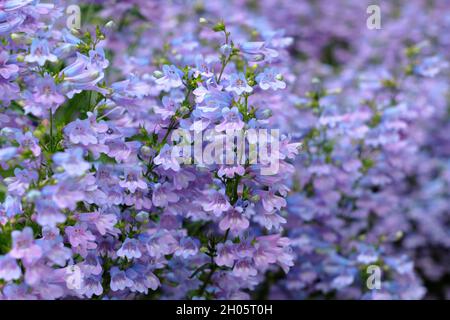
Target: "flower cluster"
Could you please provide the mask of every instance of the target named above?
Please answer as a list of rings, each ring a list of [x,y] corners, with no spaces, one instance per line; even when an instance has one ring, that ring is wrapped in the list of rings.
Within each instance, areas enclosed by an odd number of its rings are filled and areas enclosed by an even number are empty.
[[[205,26],[211,33],[220,35],[208,45],[201,44],[200,39],[191,39],[191,48],[181,56],[164,52],[141,71],[122,75],[114,73],[108,56],[118,54],[110,49],[106,40],[112,33],[110,23],[88,29],[83,33],[64,28],[60,23],[62,7],[26,1],[6,1],[1,11],[9,25],[2,34],[3,45],[1,55],[2,97],[1,164],[4,189],[1,207],[1,237],[0,288],[4,299],[110,298],[156,297],[175,298],[248,298],[248,291],[263,281],[265,272],[281,268],[286,273],[294,263],[289,240],[281,235],[286,218],[279,212],[286,204],[287,182],[294,169],[291,163],[301,144],[290,142],[289,136],[282,136],[279,150],[273,150],[269,156],[279,161],[280,169],[270,177],[260,173],[264,163],[241,162],[198,166],[181,164],[174,156],[182,141],[173,138],[175,130],[181,127],[191,133],[209,130],[221,134],[247,129],[271,129],[270,116],[258,103],[261,92],[286,88],[282,76],[266,58],[251,59],[254,55],[263,56],[268,49],[273,56],[278,55],[276,47],[267,48],[264,42],[242,42],[246,50],[240,48],[222,22]],[[16,16],[32,16],[36,20],[25,18],[19,25],[10,22]]]
[[[366,27],[366,9],[372,2],[344,0],[334,6],[328,1],[185,1],[111,0],[81,1],[81,29],[68,29],[66,8],[71,1],[54,1],[0,0],[0,246],[0,299],[245,299],[258,298],[297,299],[332,298],[375,299],[449,298],[448,270],[450,239],[450,181],[449,42],[445,32],[450,26],[447,1],[407,0],[381,4],[382,30],[371,30]],[[252,161],[251,147],[244,148],[244,158],[233,140],[255,141],[250,132],[279,129],[282,134],[259,137],[257,161]],[[218,145],[231,136],[233,161],[224,160]],[[199,161],[198,151],[210,150],[214,161]],[[194,148],[194,158],[180,161],[183,150]],[[265,172],[276,161],[277,171]]]

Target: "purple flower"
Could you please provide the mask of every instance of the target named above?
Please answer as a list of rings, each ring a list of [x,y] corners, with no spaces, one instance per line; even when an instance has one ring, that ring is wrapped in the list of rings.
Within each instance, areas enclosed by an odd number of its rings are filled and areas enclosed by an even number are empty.
[[[143,179],[141,170],[138,168],[126,167],[128,168],[125,168],[124,176],[125,180],[120,180],[119,185],[124,188],[126,188],[132,193],[133,193],[138,189],[144,190],[144,191],[148,189],[147,184],[145,180]]]
[[[80,176],[85,174],[85,172],[92,166],[88,162],[84,160],[83,155],[83,150],[80,148],[72,148],[74,149],[69,149],[65,152],[61,152],[57,153],[53,156],[53,160],[56,165],[62,167],[68,175],[73,176]]]
[[[109,62],[105,57],[104,49],[99,47],[94,50],[90,50],[89,52],[90,64],[96,68],[100,71],[107,68],[109,66]]]
[[[135,239],[126,238],[122,246],[117,252],[117,256],[121,257],[125,257],[129,259],[130,260],[134,258],[139,258],[143,255],[142,254],[139,248],[139,242]]]
[[[281,208],[286,206],[286,201],[283,197],[276,195],[274,191],[273,190],[265,191],[261,190],[256,193],[261,197],[261,198],[264,209],[268,212],[272,212],[275,209],[280,210]]]
[[[245,92],[246,93],[250,93],[253,91],[252,87],[248,85],[247,81],[244,74],[243,73],[240,73],[236,74],[232,74],[228,80],[228,86],[224,89],[229,92],[233,92],[237,95],[241,95]]]
[[[123,81],[113,83],[110,87],[114,90],[113,97],[115,101],[123,103],[131,103],[135,102],[135,98],[141,99],[146,96],[147,96],[151,93],[151,89],[150,85],[146,82],[139,79],[139,77],[130,74],[129,78]]]
[[[175,256],[180,256],[184,259],[186,259],[197,254],[199,250],[199,244],[200,246],[199,240],[188,237],[187,238],[183,238],[181,239],[179,249],[174,252]]]
[[[95,251],[90,251],[87,255],[84,260],[80,265],[82,269],[84,274],[95,275],[100,275],[103,271],[101,262]]]
[[[36,194],[37,198],[35,202],[36,206],[36,222],[42,226],[50,226],[52,227],[59,223],[65,222],[66,216],[61,213],[60,209],[53,200],[53,198],[55,195],[55,187],[51,186],[46,186],[41,192]]]
[[[116,291],[123,290],[128,287],[132,287],[134,283],[130,278],[128,278],[125,272],[120,270],[116,267],[112,267],[110,271],[111,278],[110,287],[112,291]]]
[[[90,298],[94,295],[99,296],[103,293],[103,288],[100,279],[102,279],[98,276],[96,276],[92,275],[84,279],[82,283],[82,287],[78,290],[77,291],[88,298]]]
[[[160,78],[156,79],[156,83],[164,88],[164,90],[168,91],[172,88],[177,88],[181,86],[182,86],[182,78],[183,74],[182,71],[173,65],[164,65],[163,68],[163,76]]]
[[[145,243],[148,253],[152,257],[159,258],[165,255],[171,254],[175,251],[178,246],[178,243],[174,237],[170,234],[163,231],[161,231],[156,233],[147,239],[144,238]]]
[[[165,95],[162,99],[163,108],[154,105],[154,109],[155,113],[161,115],[162,120],[165,120],[175,115],[176,111],[179,109],[180,105],[177,101],[170,97],[166,96]]]
[[[31,183],[38,181],[38,174],[36,171],[16,168],[14,171],[14,177],[9,177],[4,180],[8,186],[8,192],[12,195],[23,196]]]
[[[138,264],[126,270],[126,274],[128,278],[132,279],[133,283],[132,287],[130,289],[131,291],[136,292],[147,294],[149,289],[156,290],[160,286],[160,282],[158,278],[149,270],[149,268],[140,264]]]
[[[277,262],[286,273],[288,272],[290,267],[294,266],[294,256],[291,249],[290,245],[290,241],[288,238],[282,237],[278,234],[272,234],[274,235],[262,236],[256,238],[256,248],[257,250],[255,254],[254,259],[257,263],[264,265],[267,261],[264,259],[268,256],[276,257]]]
[[[222,114],[224,119],[220,124],[216,125],[215,129],[217,132],[230,131],[241,130],[244,128],[245,124],[242,120],[242,116],[239,111],[237,107],[230,108],[232,109],[226,108],[222,109]]]
[[[162,183],[164,184],[156,183],[153,190],[152,200],[153,204],[158,207],[166,207],[169,203],[173,203],[179,201],[179,197],[176,192],[174,192],[171,185],[167,183]]]
[[[79,201],[83,200],[85,195],[82,189],[80,189],[81,185],[76,180],[68,179],[62,183],[55,185],[50,185],[45,187],[45,191],[51,194],[53,202],[61,209],[67,209],[74,210],[78,202]]]
[[[19,69],[18,65],[13,64],[9,64],[8,61],[10,57],[7,51],[0,51],[0,76],[7,80],[14,77],[18,73]]]
[[[55,84],[55,80],[48,74],[45,74],[43,78],[40,79],[35,88],[32,96],[33,98],[33,102],[43,106],[46,110],[47,109],[51,108],[54,113],[60,105],[64,103],[65,99],[64,95],[59,91],[61,91],[60,86]]]
[[[78,215],[78,220],[81,222],[87,223],[88,225],[96,228],[99,233],[103,236],[109,234],[115,236],[119,234],[119,230],[114,227],[118,221],[116,215],[112,213],[111,214],[107,214],[101,210],[96,211],[87,213],[82,213]]]
[[[18,148],[14,147],[6,147],[0,149],[0,162],[5,162],[16,156]]]
[[[271,88],[272,90],[284,89],[286,88],[286,84],[282,81],[282,77],[277,71],[275,68],[267,68],[261,73],[257,75],[255,79],[259,85],[262,90],[267,90]]]
[[[232,94],[227,92],[221,91],[216,88],[210,88],[206,94],[204,95],[204,99],[202,103],[196,107],[192,114],[197,118],[203,118],[213,120],[220,118],[222,115],[222,109],[226,107],[230,107],[233,99]]]
[[[21,259],[26,262],[30,263],[38,259],[42,256],[42,250],[40,246],[35,243],[33,235],[33,231],[30,227],[26,227],[21,231],[15,230],[11,233],[12,239],[12,248],[9,254],[12,258]]]
[[[22,14],[9,14],[3,11],[3,8],[0,17],[0,35],[7,34],[11,32],[15,29],[19,27],[25,20],[26,19],[26,15]],[[14,5],[18,3],[12,2],[13,6]],[[23,1],[18,2],[22,4]],[[16,9],[13,7],[11,7],[11,9]],[[3,3],[2,6],[4,6]]]
[[[353,283],[355,278],[353,274],[349,272],[347,273],[341,274],[334,278],[331,282],[330,286],[335,289],[340,290],[347,287]]]
[[[91,127],[89,120],[83,120],[77,119],[70,123],[64,128],[64,132],[69,139],[70,142],[74,144],[81,144],[85,146],[92,144],[97,144],[97,137],[94,131]]]
[[[228,211],[231,207],[231,206],[224,194],[220,192],[216,191],[212,191],[208,193],[208,198],[201,202],[201,203],[203,210],[214,213],[214,215],[218,216],[222,214],[222,212]]]
[[[91,59],[77,52],[77,57],[75,61],[60,72],[60,75],[64,77],[64,85],[68,87],[70,91],[67,94],[69,98],[72,98],[74,94],[81,92],[83,90],[99,90],[96,86],[104,77],[104,73],[99,69],[97,65],[91,64]]]
[[[8,195],[5,200],[4,203],[4,207],[6,215],[6,216],[10,218],[20,214],[22,214],[22,207],[21,198],[19,197],[14,197],[10,195]]]
[[[432,78],[439,74],[442,70],[447,68],[449,67],[449,63],[439,56],[432,56],[434,57],[429,57],[425,59],[415,68],[415,72],[420,75],[424,77],[428,77]]]
[[[265,42],[245,42],[239,46],[240,51],[248,61],[255,62],[270,61],[278,56],[278,52],[276,50],[268,48],[267,47]]]
[[[157,165],[162,165],[165,171],[170,169],[176,172],[180,172],[180,164],[176,155],[179,149],[175,146],[172,147],[167,144],[165,144],[161,149],[158,155],[154,158],[153,162]]]
[[[236,263],[234,267],[232,272],[234,276],[241,278],[244,280],[248,279],[249,277],[256,276],[258,272],[254,265],[254,264],[251,259],[245,258],[243,259],[239,259]]]
[[[207,78],[211,78],[214,74],[213,66],[211,65],[214,60],[213,60],[208,57],[205,58],[201,55],[197,55],[195,59],[196,71],[201,75]]]
[[[0,279],[2,279],[6,281],[16,280],[20,278],[22,274],[21,268],[20,268],[15,259],[10,258],[12,257],[6,256],[0,256]]]
[[[47,61],[52,62],[56,62],[58,59],[55,55],[51,53],[49,48],[48,41],[44,39],[34,39],[32,42],[30,50],[30,54],[26,55],[25,57],[25,61],[31,63],[38,63],[38,65],[43,66],[46,62]]]
[[[29,131],[24,134],[20,132],[16,134],[16,139],[18,143],[19,143],[21,148],[26,149],[31,151],[35,157],[38,157],[41,153],[41,149],[39,145],[39,140],[34,136],[33,136],[32,132]]]
[[[227,231],[225,230],[230,229],[231,232],[235,234],[247,229],[249,227],[249,223],[248,219],[244,216],[243,212],[243,208],[237,207],[232,209],[225,213],[224,218],[220,221],[219,226],[219,228],[223,231]]]
[[[215,257],[215,261],[217,265],[222,266],[232,267],[236,258],[235,251],[235,247],[233,243],[229,240],[224,243],[219,243],[217,246],[217,256]]]
[[[87,256],[87,249],[94,249],[98,246],[95,242],[96,238],[87,228],[86,224],[82,223],[83,224],[77,224],[74,226],[69,226],[65,228],[65,232],[71,245],[79,251],[82,256]]]
[[[6,300],[37,300],[38,298],[35,294],[29,293],[29,286],[24,283],[20,283],[22,284],[9,284],[5,286],[3,290],[4,296]]]

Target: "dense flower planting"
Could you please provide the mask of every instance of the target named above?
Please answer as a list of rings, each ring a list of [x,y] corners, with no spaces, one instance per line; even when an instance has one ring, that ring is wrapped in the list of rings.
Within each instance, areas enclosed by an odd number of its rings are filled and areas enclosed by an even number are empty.
[[[449,54],[450,2],[443,0],[380,1],[383,28],[372,30],[366,26],[368,0],[312,1],[265,0],[201,1],[111,0],[77,1],[0,0],[0,299],[403,299],[450,298],[450,121]],[[258,161],[251,161],[250,151],[242,161],[198,161],[198,152],[192,161],[180,162],[178,156],[191,145],[203,152],[214,144],[225,140],[229,132],[240,132],[251,142],[251,132],[281,132],[258,139]],[[370,287],[372,270],[379,270],[380,285]],[[70,28],[73,18],[81,25]],[[201,143],[189,140],[200,135]],[[276,171],[266,171],[276,162]],[[237,147],[230,152],[239,157]]]

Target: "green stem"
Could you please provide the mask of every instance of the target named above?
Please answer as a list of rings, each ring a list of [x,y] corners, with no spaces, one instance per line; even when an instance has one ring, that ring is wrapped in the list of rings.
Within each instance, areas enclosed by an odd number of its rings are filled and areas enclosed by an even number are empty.
[[[51,107],[49,110],[50,132],[50,148],[51,152],[54,152],[54,146],[53,129],[53,113]]]

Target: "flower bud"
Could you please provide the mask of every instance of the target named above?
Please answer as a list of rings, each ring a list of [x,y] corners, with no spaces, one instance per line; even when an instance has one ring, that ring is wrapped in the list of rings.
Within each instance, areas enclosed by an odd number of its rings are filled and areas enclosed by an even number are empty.
[[[115,22],[111,20],[109,21],[105,24],[105,28],[111,29],[115,27]]]
[[[149,217],[149,213],[144,211],[140,211],[140,212],[136,214],[136,220],[139,222],[144,222],[148,221]]]
[[[163,77],[163,73],[161,71],[157,70],[153,72],[153,76],[157,79],[158,79]]]
[[[225,26],[223,22],[221,21],[219,22],[215,25],[214,25],[212,29],[214,30],[212,31],[218,32],[225,31]]]

